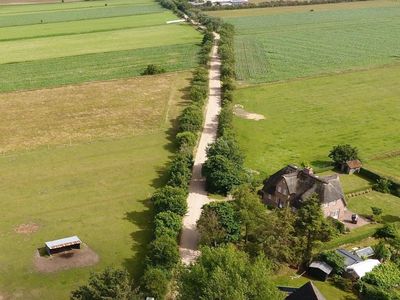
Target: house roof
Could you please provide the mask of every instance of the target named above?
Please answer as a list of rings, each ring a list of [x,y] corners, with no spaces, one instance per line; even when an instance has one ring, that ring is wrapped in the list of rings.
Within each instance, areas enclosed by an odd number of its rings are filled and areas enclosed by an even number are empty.
[[[325,298],[315,286],[311,281],[309,281],[287,297],[286,296],[285,300],[326,300]]]
[[[55,249],[69,246],[76,245],[81,243],[80,239],[76,236],[71,236],[73,237],[69,237],[61,239],[45,242],[45,245],[50,249]]]
[[[346,165],[350,168],[353,169],[362,167],[362,164],[360,160],[349,160],[351,161],[346,161]]]
[[[357,263],[362,261],[362,259],[356,255],[355,255],[348,251],[344,249],[337,249],[336,252],[341,255],[344,259],[344,263],[346,267]]]
[[[309,266],[309,268],[316,268],[322,271],[326,274],[328,275],[332,272],[333,268],[329,265],[326,263],[322,261],[313,261]]]
[[[301,199],[304,200],[308,198],[313,194],[316,193],[322,203],[327,203],[341,199],[345,199],[344,193],[341,186],[339,177],[337,174],[320,177],[306,171],[290,165],[286,166],[288,167],[283,168],[269,177],[264,183],[263,191],[269,194],[275,193],[276,186],[283,178],[287,185],[289,194],[295,194],[297,199]]]
[[[355,253],[359,258],[360,256],[360,258],[373,256],[375,254],[373,249],[371,248],[373,247],[364,247],[366,248],[359,249],[355,251]]]
[[[357,276],[358,278],[362,278],[365,274],[371,271],[372,271],[372,269],[380,264],[379,260],[375,259],[368,259],[364,261],[362,261],[347,267],[346,270],[354,272]]]

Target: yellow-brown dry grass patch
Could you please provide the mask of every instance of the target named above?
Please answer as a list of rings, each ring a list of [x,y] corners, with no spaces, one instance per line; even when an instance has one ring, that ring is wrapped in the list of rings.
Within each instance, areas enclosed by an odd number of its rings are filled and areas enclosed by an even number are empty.
[[[7,93],[0,94],[0,133],[0,153],[18,150],[31,149],[40,146],[85,142],[100,138],[110,138],[139,135],[169,128],[171,117],[176,117],[177,111],[182,107],[178,103],[183,101],[184,89],[189,85],[190,73],[186,72],[139,77],[131,79],[100,82],[31,91]]]

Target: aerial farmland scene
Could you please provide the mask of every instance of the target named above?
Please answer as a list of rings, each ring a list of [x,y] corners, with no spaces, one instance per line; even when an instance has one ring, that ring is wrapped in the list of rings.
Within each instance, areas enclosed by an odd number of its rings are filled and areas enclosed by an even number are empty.
[[[18,299],[125,300],[246,300],[400,300],[400,0],[0,0],[0,300]]]

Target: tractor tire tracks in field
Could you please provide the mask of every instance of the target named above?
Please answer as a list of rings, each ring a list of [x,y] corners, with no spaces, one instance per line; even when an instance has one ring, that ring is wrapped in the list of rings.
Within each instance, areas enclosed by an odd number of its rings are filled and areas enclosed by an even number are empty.
[[[198,247],[199,235],[196,224],[200,217],[203,205],[211,202],[206,192],[205,179],[202,175],[202,167],[206,159],[206,149],[208,145],[216,140],[218,123],[218,116],[221,109],[221,92],[220,71],[221,63],[218,51],[219,34],[214,33],[214,44],[211,53],[211,59],[209,69],[209,95],[205,115],[205,121],[196,153],[192,173],[189,189],[189,194],[187,199],[188,207],[188,211],[184,218],[179,251],[183,263],[187,265],[195,261],[200,254]]]

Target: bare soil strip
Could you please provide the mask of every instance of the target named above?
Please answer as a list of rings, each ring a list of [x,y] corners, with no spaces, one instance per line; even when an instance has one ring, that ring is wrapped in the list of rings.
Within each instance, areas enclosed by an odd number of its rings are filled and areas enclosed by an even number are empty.
[[[209,144],[215,141],[217,136],[218,116],[221,109],[221,93],[220,70],[221,62],[218,53],[218,47],[219,35],[214,32],[215,40],[212,50],[209,73],[209,96],[206,109],[205,122],[195,157],[191,180],[189,190],[189,195],[187,200],[188,204],[188,212],[183,219],[183,225],[180,244],[180,255],[183,263],[187,265],[193,262],[199,255],[198,246],[199,234],[196,227],[196,223],[200,217],[203,205],[212,202],[207,195],[205,187],[205,179],[201,174],[202,167],[206,159],[206,149]]]

